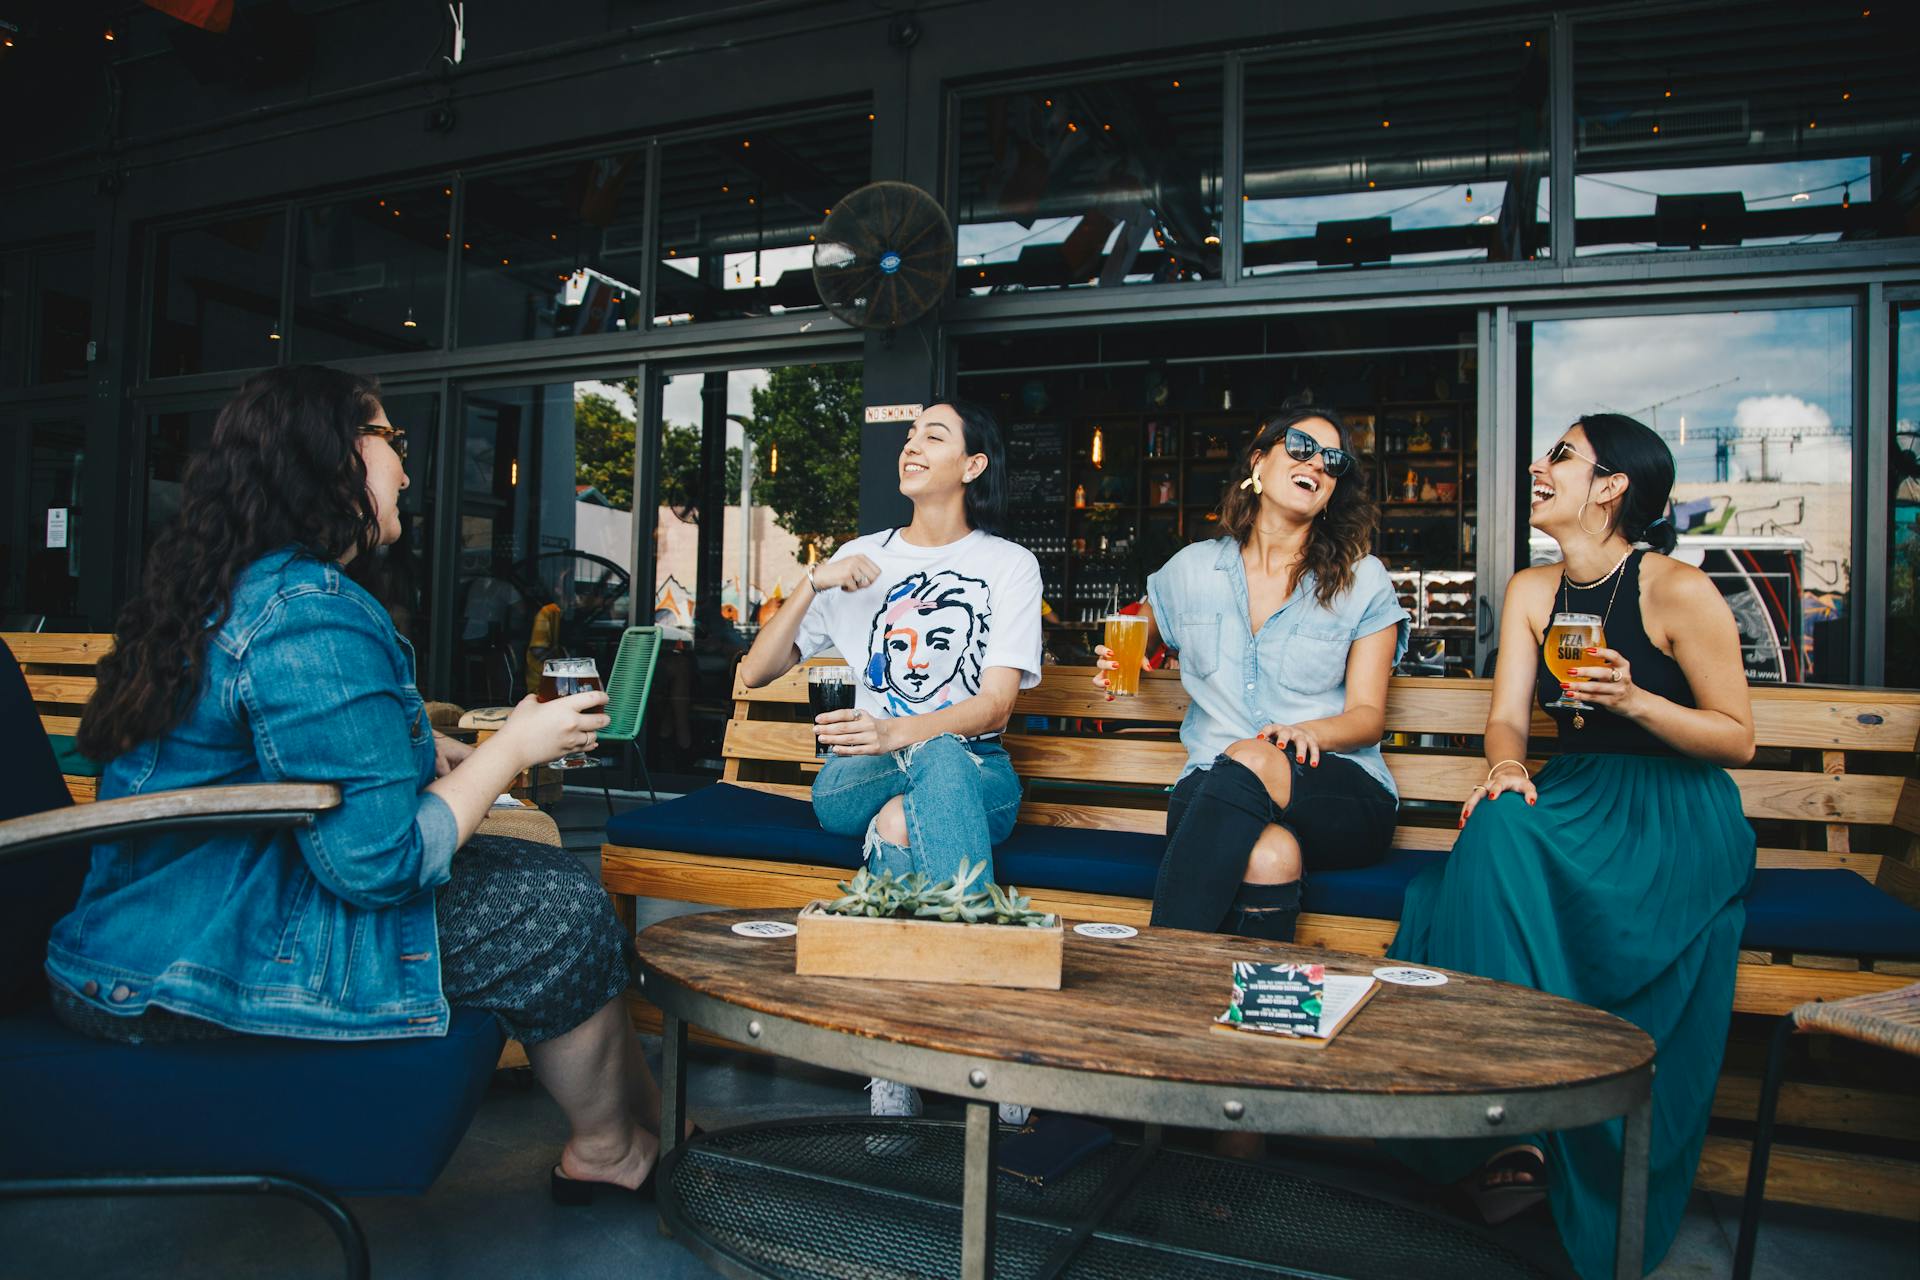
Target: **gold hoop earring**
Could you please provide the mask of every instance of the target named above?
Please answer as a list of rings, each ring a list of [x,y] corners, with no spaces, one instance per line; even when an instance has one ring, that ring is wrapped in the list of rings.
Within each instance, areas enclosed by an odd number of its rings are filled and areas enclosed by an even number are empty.
[[[1604,523],[1601,531],[1594,531],[1586,529],[1584,522],[1584,512],[1590,504],[1590,500],[1583,502],[1576,515],[1576,520],[1582,532],[1589,536],[1603,539],[1608,536],[1610,530]]]

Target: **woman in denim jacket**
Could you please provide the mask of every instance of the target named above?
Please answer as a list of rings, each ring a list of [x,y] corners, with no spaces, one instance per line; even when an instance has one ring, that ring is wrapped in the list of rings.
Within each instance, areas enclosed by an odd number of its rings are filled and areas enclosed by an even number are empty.
[[[1356,866],[1378,861],[1390,847],[1398,796],[1380,752],[1389,676],[1407,644],[1410,617],[1400,606],[1384,565],[1368,553],[1377,514],[1345,427],[1330,411],[1303,407],[1264,423],[1247,450],[1245,476],[1221,501],[1221,538],[1184,548],[1148,580],[1149,653],[1162,641],[1179,651],[1181,681],[1191,700],[1180,734],[1189,758],[1168,805],[1168,843],[1155,888],[1152,924],[1291,942],[1300,908],[1303,870]],[[1100,646],[1101,666],[1112,668],[1111,654]]]
[[[577,1203],[598,1183],[642,1186],[657,1156],[658,1095],[622,1009],[632,950],[601,889],[565,850],[473,834],[494,800],[524,768],[594,744],[604,693],[520,704],[495,736],[474,750],[433,735],[414,681],[413,653],[382,608],[343,568],[399,538],[405,433],[388,422],[374,383],[330,368],[276,368],[251,378],[219,414],[210,449],[188,471],[179,517],[155,544],[142,593],[126,607],[79,735],[83,749],[104,762],[101,798],[228,784],[304,781],[338,785],[342,804],[294,832],[166,835],[98,844],[78,903],[53,931],[47,965],[56,1014],[77,1031],[125,1042],[251,1034],[342,1040],[444,1035],[452,1006],[487,1008],[527,1048],[534,1072],[565,1110],[573,1132],[552,1175],[554,1197]]]

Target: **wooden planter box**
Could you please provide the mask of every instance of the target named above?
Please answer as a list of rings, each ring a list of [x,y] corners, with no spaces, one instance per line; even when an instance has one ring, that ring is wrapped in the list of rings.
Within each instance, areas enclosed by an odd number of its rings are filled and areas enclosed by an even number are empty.
[[[818,900],[804,908],[796,919],[796,973],[801,975],[850,977],[1058,990],[1061,986],[1064,927],[1058,922],[1051,928],[832,915],[821,911]]]

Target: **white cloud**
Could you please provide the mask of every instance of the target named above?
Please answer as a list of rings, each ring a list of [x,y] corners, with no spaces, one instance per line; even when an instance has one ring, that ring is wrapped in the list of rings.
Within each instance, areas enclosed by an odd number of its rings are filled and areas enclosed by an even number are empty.
[[[1741,430],[1762,430],[1772,428],[1825,430],[1833,424],[1827,410],[1792,395],[1777,394],[1741,399],[1735,407],[1734,425]]]

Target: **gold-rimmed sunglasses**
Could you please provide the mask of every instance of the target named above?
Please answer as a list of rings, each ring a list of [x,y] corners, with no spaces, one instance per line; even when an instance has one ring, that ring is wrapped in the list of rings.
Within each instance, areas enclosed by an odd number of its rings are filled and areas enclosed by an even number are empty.
[[[1572,456],[1587,462],[1597,471],[1612,474],[1614,469],[1598,462],[1598,460],[1582,453],[1564,439],[1555,443],[1547,452],[1546,459],[1548,465],[1554,465]]]
[[[367,425],[362,428],[360,434],[376,436],[385,440],[403,462],[407,459],[408,453],[407,433],[402,429],[389,426]]]

